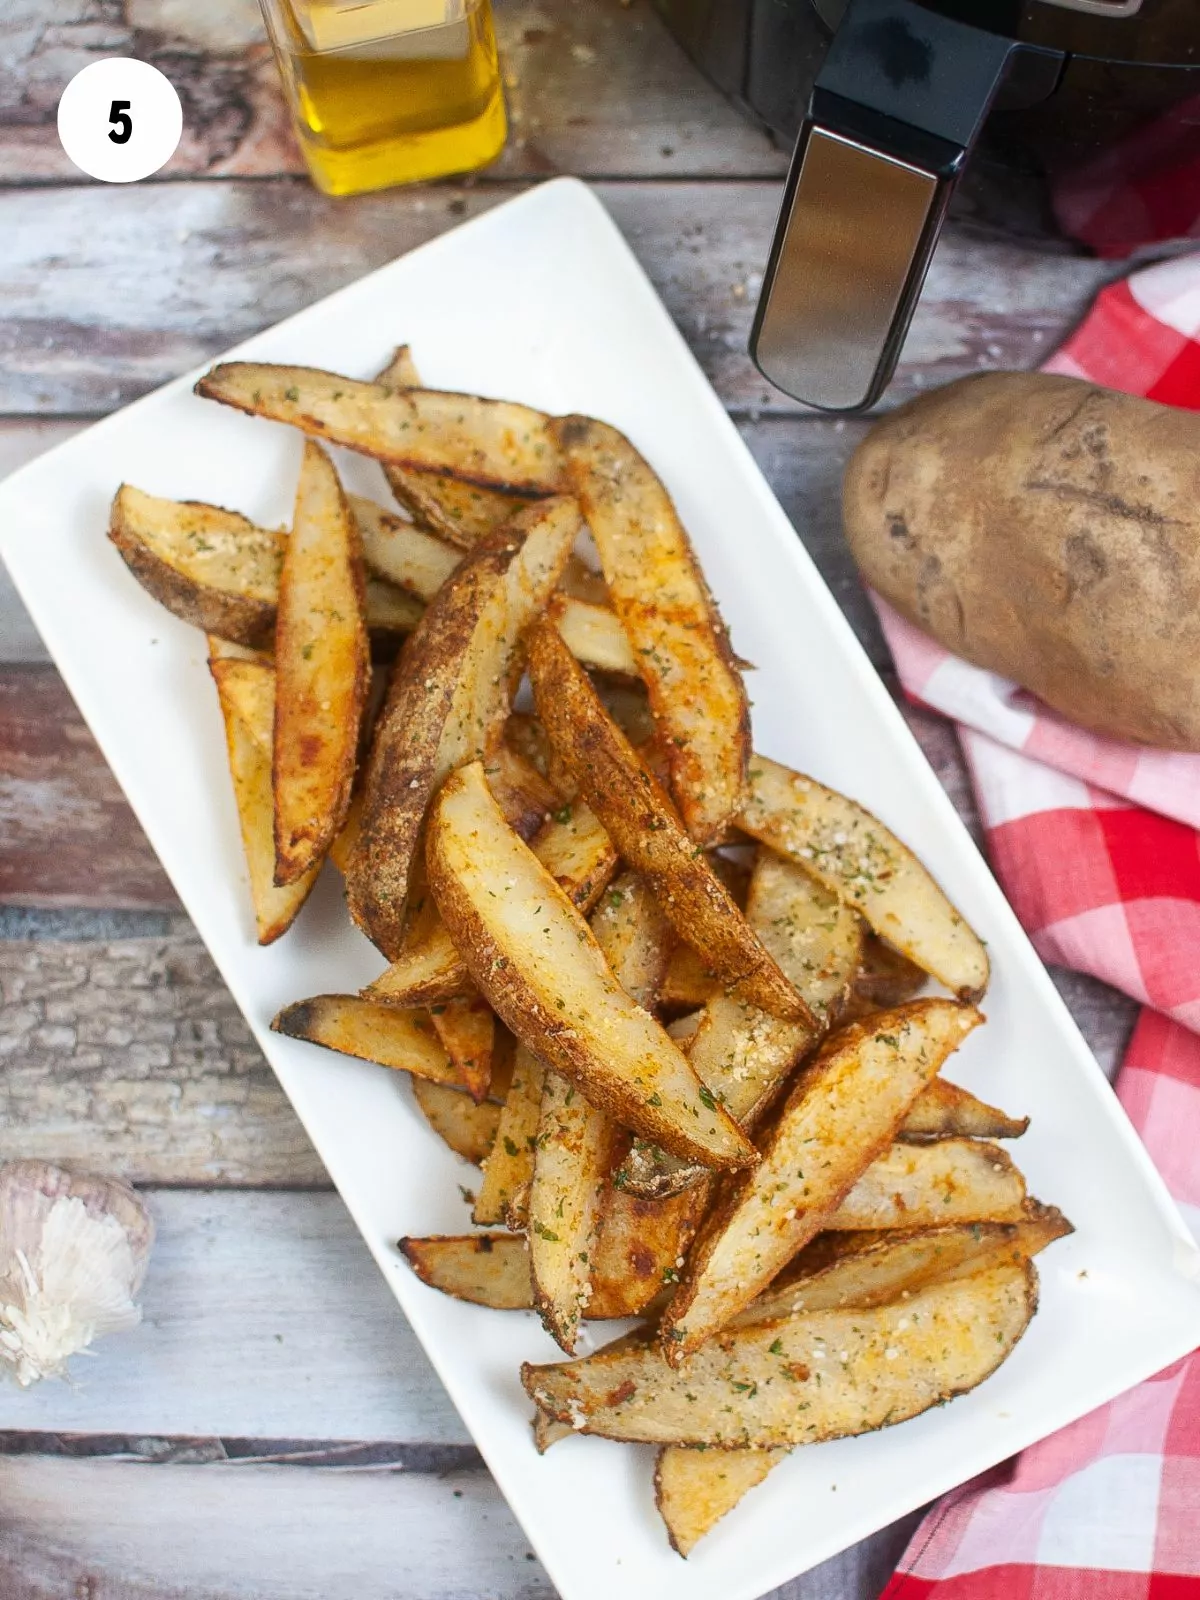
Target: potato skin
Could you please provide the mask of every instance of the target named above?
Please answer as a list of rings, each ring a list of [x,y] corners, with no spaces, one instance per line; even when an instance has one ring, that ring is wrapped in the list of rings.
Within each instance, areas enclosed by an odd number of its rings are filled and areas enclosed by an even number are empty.
[[[845,535],[865,579],[906,618],[957,654],[1020,683],[1068,719],[1110,737],[1173,749],[1200,750],[1200,420],[1195,414],[1052,374],[996,373],[968,378],[916,399],[876,424],[851,459],[842,492]]]

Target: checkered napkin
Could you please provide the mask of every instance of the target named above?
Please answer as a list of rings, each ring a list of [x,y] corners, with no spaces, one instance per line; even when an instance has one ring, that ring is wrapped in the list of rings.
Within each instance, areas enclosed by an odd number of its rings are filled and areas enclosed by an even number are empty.
[[[952,657],[877,599],[883,627],[909,697],[956,720],[975,789],[992,863],[1014,908],[1044,960],[1094,974],[1145,1003],[1117,1081],[1117,1094],[1196,1236],[1200,1236],[1200,755],[1155,752],[1095,736],[1067,723],[1014,684]],[[1200,1600],[1200,1358],[1197,1354],[946,1497],[925,1519],[883,1595],[890,1600]],[[1103,291],[1092,313],[1047,369],[1200,410],[1200,255],[1151,268]]]

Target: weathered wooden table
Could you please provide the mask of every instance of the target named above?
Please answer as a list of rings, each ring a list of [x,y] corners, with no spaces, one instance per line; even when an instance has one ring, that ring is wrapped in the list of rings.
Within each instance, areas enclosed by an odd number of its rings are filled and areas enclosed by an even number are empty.
[[[161,1229],[139,1329],[79,1363],[79,1386],[0,1391],[0,1594],[7,1600],[528,1600],[553,1593],[380,1279],[10,590],[0,590],[0,1159],[36,1154],[124,1175],[146,1188]],[[639,255],[881,671],[888,657],[838,535],[838,476],[864,425],[817,418],[768,390],[747,361],[745,339],[786,159],[707,87],[663,32],[646,0],[496,0],[513,124],[505,157],[483,178],[333,203],[301,177],[253,0],[6,0],[0,44],[0,475],[188,367],[546,175],[569,171],[591,180]],[[977,368],[1034,365],[1071,326],[1107,273],[1097,262],[969,236],[960,228],[943,242],[890,401]],[[155,62],[185,100],[185,141],[159,178],[125,188],[80,183],[56,141],[55,107],[64,82],[92,58],[126,54]],[[911,1519],[780,1591],[794,1597],[874,1596],[912,1525]],[[1064,975],[1061,986],[1103,1064],[1120,1055],[1133,1008],[1102,986]],[[912,726],[968,823],[972,808],[952,733],[910,711]]]

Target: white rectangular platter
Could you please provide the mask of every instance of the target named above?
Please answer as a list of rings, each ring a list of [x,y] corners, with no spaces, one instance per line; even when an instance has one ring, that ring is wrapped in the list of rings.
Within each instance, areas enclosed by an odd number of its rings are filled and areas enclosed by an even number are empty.
[[[1034,1194],[1065,1209],[1079,1231],[1043,1256],[1041,1310],[1010,1362],[973,1394],[881,1434],[799,1450],[683,1563],[669,1548],[653,1507],[650,1451],[584,1438],[567,1439],[542,1460],[534,1453],[518,1363],[557,1353],[531,1314],[497,1314],[447,1299],[419,1283],[393,1249],[397,1236],[467,1229],[459,1187],[473,1176],[423,1125],[401,1076],[271,1034],[269,1020],[284,1003],[316,993],[359,988],[383,962],[348,922],[331,868],[291,934],[269,950],[256,947],[218,713],[202,636],[162,611],[134,582],[105,536],[108,503],[122,479],[161,495],[218,502],[271,525],[288,520],[300,451],[296,434],[193,398],[191,373],[70,441],[0,485],[0,551],[78,704],[391,1287],[565,1600],[750,1600],[1133,1385],[1200,1344],[1196,1247],[1002,895],[724,411],[610,219],[583,185],[560,179],[499,207],[251,340],[230,355],[372,375],[399,341],[410,341],[427,383],[517,399],[552,412],[587,411],[624,429],[663,476],[693,537],[740,654],[753,661],[755,747],[858,797],[915,847],[989,945],[995,978],[984,1005],[990,1022],[970,1038],[948,1074],[1033,1124],[1017,1152]],[[341,455],[350,488],[385,495],[376,466]]]

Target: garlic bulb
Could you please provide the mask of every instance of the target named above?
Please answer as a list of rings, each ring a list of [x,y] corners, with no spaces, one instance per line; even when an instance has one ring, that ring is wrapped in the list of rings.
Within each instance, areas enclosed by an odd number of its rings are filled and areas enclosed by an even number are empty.
[[[141,1311],[133,1299],[143,1279],[154,1232],[153,1222],[140,1197],[124,1183],[102,1177],[74,1175],[43,1161],[27,1160],[0,1165],[0,1373],[7,1372],[25,1387],[46,1376],[64,1376],[66,1360],[101,1335],[132,1327],[140,1321]]]

